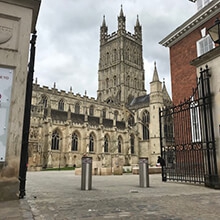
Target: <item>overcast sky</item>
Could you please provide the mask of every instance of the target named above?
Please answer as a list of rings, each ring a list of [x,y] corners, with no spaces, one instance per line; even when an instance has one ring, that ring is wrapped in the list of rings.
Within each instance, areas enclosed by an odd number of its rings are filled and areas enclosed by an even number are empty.
[[[117,18],[120,12],[121,5],[123,5],[123,11],[126,18],[126,30],[134,34],[134,26],[136,23],[137,14],[142,27],[143,39],[143,51],[145,74],[145,86],[149,94],[149,84],[152,79],[154,64],[156,60],[159,77],[162,82],[164,77],[169,92],[171,91],[170,84],[169,49],[162,46],[157,43],[179,26],[196,12],[196,5],[188,0],[90,0],[43,0],[41,6],[37,26],[37,46],[34,77],[38,79],[38,84],[47,86],[51,89],[56,81],[57,90],[64,90],[69,91],[71,86],[74,93],[79,93],[84,95],[86,90],[89,97],[97,97],[98,81],[99,43],[100,28],[104,14],[109,34],[117,30]]]

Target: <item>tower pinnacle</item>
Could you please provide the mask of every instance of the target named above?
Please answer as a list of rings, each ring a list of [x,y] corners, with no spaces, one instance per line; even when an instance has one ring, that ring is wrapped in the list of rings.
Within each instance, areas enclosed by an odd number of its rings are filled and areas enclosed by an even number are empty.
[[[156,60],[154,63],[154,72],[152,82],[159,81],[159,79],[156,65]]]

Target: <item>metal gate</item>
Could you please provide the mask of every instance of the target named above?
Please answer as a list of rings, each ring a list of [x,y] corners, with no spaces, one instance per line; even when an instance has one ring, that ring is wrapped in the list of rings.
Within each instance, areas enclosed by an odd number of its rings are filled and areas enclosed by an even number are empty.
[[[191,97],[187,100],[177,106],[174,106],[167,108],[160,109],[159,113],[160,117],[160,133],[161,155],[166,162],[166,166],[162,168],[165,180],[188,182],[195,183],[205,183],[205,185],[214,188],[218,188],[219,184],[219,179],[217,173],[216,150],[215,145],[212,112],[211,94],[210,89],[210,76],[208,66],[204,69],[201,69],[196,89],[193,89]]]

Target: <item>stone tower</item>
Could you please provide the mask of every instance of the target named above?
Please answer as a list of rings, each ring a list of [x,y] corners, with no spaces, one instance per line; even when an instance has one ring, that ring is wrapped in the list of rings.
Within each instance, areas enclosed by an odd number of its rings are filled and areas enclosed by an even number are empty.
[[[142,29],[138,17],[134,29],[134,35],[126,31],[126,19],[124,15],[122,7],[121,6],[120,14],[118,17],[118,30],[109,35],[108,32],[108,28],[106,25],[105,17],[103,17],[103,21],[100,30],[100,56],[99,63],[98,80],[99,80],[98,84],[97,99],[102,102],[105,102],[114,104],[127,105],[136,97],[146,94],[145,85],[144,70],[143,65],[142,42]]]
[[[154,71],[152,80],[150,84],[150,123],[150,139],[151,143],[149,152],[151,155],[151,157],[150,157],[152,161],[157,161],[157,157],[160,153],[160,133],[159,112],[159,108],[161,108],[164,106],[163,95],[163,90],[161,81],[159,79],[158,73],[156,65],[156,63],[155,61]]]

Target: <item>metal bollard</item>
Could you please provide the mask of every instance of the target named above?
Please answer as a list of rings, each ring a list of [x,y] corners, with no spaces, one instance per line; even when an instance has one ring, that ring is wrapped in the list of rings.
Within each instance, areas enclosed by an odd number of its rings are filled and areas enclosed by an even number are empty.
[[[139,181],[140,187],[149,187],[149,169],[148,158],[139,158]]]
[[[91,190],[92,188],[92,157],[82,157],[82,162],[81,183],[81,190]]]

